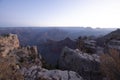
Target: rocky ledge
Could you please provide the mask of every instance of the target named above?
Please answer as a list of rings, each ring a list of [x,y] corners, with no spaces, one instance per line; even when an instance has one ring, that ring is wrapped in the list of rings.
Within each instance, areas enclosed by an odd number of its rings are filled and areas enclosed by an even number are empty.
[[[37,48],[36,46],[30,47],[31,46],[24,47],[20,47],[18,37],[17,39],[17,35],[13,34],[9,34],[9,35],[0,36],[0,80],[9,80],[7,79],[12,80],[83,80],[82,77],[75,72],[66,70],[67,71],[57,70],[49,70],[42,68],[42,58],[40,54],[38,54]]]
[[[78,50],[79,49],[74,50],[67,47],[66,46],[63,50],[59,60],[59,68],[65,70],[70,70],[74,71],[78,73],[86,80],[102,80],[102,76],[100,70],[100,60],[98,55],[94,54],[90,55],[91,54],[84,53]]]
[[[8,53],[14,49],[18,48],[19,46],[19,41],[17,35],[13,34],[8,34],[0,36],[0,54],[1,52],[0,56],[1,55],[5,57],[7,54]]]

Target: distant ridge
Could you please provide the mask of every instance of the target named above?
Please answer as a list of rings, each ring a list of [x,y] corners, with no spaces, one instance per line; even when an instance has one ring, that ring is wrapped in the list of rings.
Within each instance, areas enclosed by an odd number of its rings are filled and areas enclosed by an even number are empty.
[[[101,43],[105,43],[108,42],[108,41],[113,39],[120,40],[120,29],[119,28],[117,29],[116,30],[111,32],[104,36],[97,39],[98,44],[101,45]],[[102,45],[103,47],[103,44]]]

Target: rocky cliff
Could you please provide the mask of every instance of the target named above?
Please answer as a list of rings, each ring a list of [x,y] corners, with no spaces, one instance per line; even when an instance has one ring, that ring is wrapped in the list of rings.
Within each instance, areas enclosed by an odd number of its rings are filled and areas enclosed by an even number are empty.
[[[42,59],[40,54],[38,54],[37,49],[38,48],[34,46],[32,47],[29,46],[25,47],[20,47],[19,45],[19,41],[17,37],[17,35],[11,34],[7,35],[5,35],[0,37],[0,80],[9,80],[7,79],[12,80],[83,80],[81,76],[79,76],[76,72],[70,71],[53,70],[49,70],[42,68]]]
[[[97,43],[97,45],[104,47],[105,46],[112,40],[120,40],[120,29],[116,29],[118,30],[112,31],[112,32],[107,34],[107,35],[100,37],[96,39]]]
[[[19,41],[17,35],[13,34],[8,34],[0,36],[0,54],[1,52],[0,56],[1,55],[5,57],[7,54],[8,53],[14,49],[18,48],[19,46]]]
[[[100,64],[99,56],[95,54],[89,55],[91,54],[84,53],[78,50],[79,49],[74,50],[67,47],[66,46],[63,50],[59,60],[59,68],[63,69],[64,70],[71,70],[77,72],[86,80],[102,80],[102,78],[99,66]]]
[[[51,40],[47,40],[46,43],[42,43],[41,46],[39,44],[38,47],[40,50],[41,54],[45,60],[48,64],[52,64],[53,67],[55,67],[55,65],[56,65],[62,50],[64,46],[67,46],[73,49],[77,46],[76,45],[75,41],[74,41],[69,38],[65,38],[64,40],[58,41]],[[53,57],[55,58],[50,58]]]

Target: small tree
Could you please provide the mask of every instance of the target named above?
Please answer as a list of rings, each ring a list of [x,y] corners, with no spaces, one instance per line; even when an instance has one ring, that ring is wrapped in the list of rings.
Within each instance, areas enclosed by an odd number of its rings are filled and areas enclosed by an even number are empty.
[[[111,79],[112,80],[120,80],[120,54],[117,50],[111,49],[109,52],[109,54],[103,54],[100,59],[101,61],[101,67],[102,71],[106,76],[106,77]]]
[[[82,51],[84,50],[84,44],[85,46],[84,41],[82,38],[82,37],[80,37],[76,40],[77,48]]]

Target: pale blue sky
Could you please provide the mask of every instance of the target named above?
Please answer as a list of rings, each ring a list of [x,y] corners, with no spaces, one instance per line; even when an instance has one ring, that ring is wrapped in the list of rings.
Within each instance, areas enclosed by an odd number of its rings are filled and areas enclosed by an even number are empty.
[[[0,26],[80,26],[89,27],[87,26],[96,27],[101,27],[116,28],[114,27],[119,28],[120,24],[120,0],[0,0]]]

